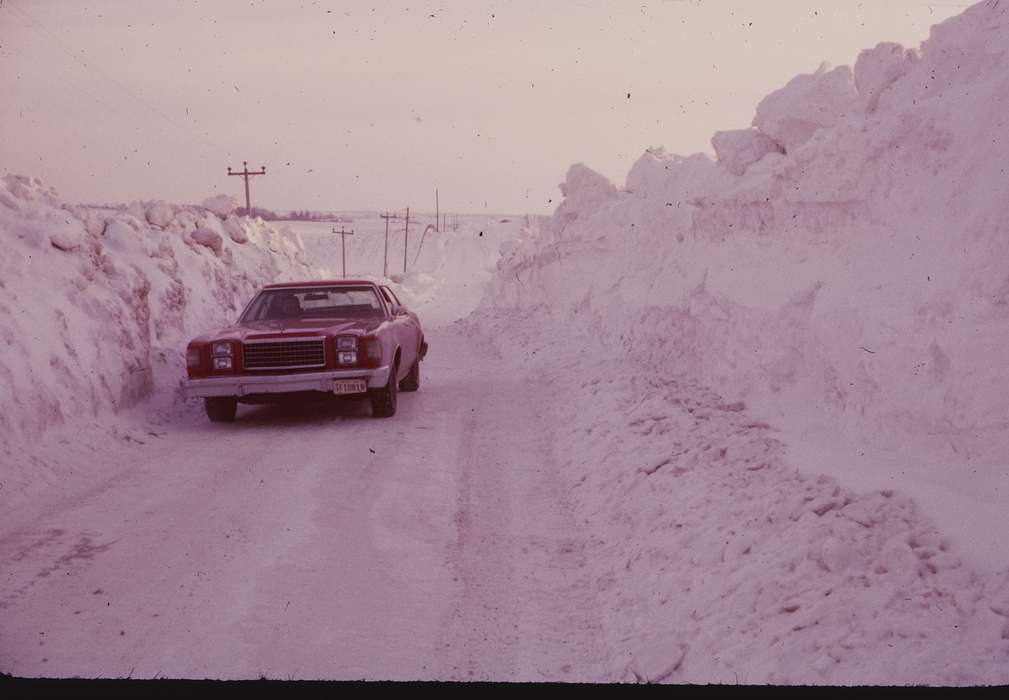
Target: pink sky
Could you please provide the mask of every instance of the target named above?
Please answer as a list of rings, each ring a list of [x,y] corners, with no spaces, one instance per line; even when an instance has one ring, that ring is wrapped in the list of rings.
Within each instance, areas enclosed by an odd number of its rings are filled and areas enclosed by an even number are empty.
[[[6,126],[0,139],[1,170],[43,177],[70,201],[109,202],[159,198],[192,203],[218,192],[242,193],[240,179],[226,177],[226,167],[266,166],[268,175],[253,182],[253,204],[276,208],[434,210],[434,187],[440,188],[443,211],[549,212],[558,203],[558,184],[571,162],[584,162],[619,183],[644,148],[661,145],[674,152],[709,151],[713,130],[748,126],[760,98],[800,72],[812,72],[821,61],[852,64],[859,50],[889,40],[916,47],[933,24],[961,11],[970,3],[767,0],[670,0],[663,2],[484,2],[450,3],[189,1],[108,0],[89,5],[49,1],[4,0],[0,8],[0,119]]]

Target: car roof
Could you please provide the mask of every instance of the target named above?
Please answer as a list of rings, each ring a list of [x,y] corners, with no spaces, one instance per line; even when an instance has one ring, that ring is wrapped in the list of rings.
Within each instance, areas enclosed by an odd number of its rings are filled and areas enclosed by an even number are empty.
[[[266,285],[262,289],[304,288],[309,287],[346,286],[378,286],[378,283],[368,280],[309,280],[311,281],[277,283]]]

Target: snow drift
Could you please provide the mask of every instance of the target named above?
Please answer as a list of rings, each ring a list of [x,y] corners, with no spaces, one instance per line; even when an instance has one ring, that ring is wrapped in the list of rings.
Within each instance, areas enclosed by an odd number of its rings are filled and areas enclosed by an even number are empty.
[[[963,559],[910,498],[893,489],[855,493],[826,476],[799,472],[792,464],[778,429],[753,417],[742,402],[729,400],[689,375],[644,372],[640,363],[615,360],[590,332],[543,321],[522,311],[498,310],[469,318],[462,327],[489,338],[496,347],[488,352],[513,368],[500,374],[530,378],[526,391],[538,421],[550,431],[549,456],[542,466],[515,461],[515,469],[556,469],[562,484],[554,505],[580,525],[549,564],[568,568],[565,585],[572,596],[589,586],[607,653],[599,662],[602,678],[650,682],[752,684],[954,684],[1005,683],[1009,669],[1009,572],[982,574]]]
[[[1005,107],[1009,92],[1009,12],[993,0],[937,26],[917,51],[886,43],[860,54],[853,68],[821,68],[792,81],[759,103],[751,127],[714,134],[715,159],[649,150],[634,165],[622,190],[580,163],[571,167],[561,188],[565,198],[550,221],[507,247],[482,307],[514,330],[531,314],[537,332],[567,339],[564,352],[596,360],[575,362],[567,428],[556,444],[592,542],[594,574],[612,648],[621,650],[626,678],[677,681],[979,684],[1005,681],[1009,555],[1002,535],[1006,503],[1009,311],[1009,189]]]
[[[621,191],[581,164],[572,167],[562,188],[566,196],[549,225],[508,254],[489,298],[493,303],[517,305],[532,297],[550,301],[550,311],[567,317],[573,309],[617,351],[642,359],[658,373],[690,372],[788,425],[840,434],[859,444],[941,460],[945,469],[983,470],[996,488],[994,469],[1006,463],[1009,410],[1009,275],[1009,188],[1005,106],[1009,96],[1009,18],[1006,6],[987,1],[936,27],[918,52],[887,43],[860,54],[853,70],[845,67],[800,76],[759,103],[752,128],[715,134],[716,161],[703,154],[682,157],[651,149],[633,166]]]
[[[256,221],[192,206],[181,206],[158,201],[111,209],[68,205],[37,179],[10,175],[0,180],[0,230],[5,244],[0,248],[0,392],[5,406],[0,415],[0,440],[8,445],[25,442],[72,418],[92,417],[127,407],[159,390],[170,398],[184,373],[184,346],[189,336],[234,318],[259,285],[282,278],[306,278],[314,274],[298,237]]]

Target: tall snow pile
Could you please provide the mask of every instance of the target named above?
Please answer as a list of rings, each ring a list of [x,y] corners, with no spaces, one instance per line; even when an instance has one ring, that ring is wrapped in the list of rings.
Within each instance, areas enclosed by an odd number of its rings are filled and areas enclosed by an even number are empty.
[[[315,275],[298,237],[251,219],[158,201],[108,209],[68,205],[37,179],[10,175],[0,179],[0,320],[0,391],[5,408],[0,414],[0,443],[6,444],[4,464],[24,464],[25,459],[12,457],[11,446],[30,440],[52,427],[79,417],[91,417],[131,405],[158,390],[171,397],[184,373],[184,355],[187,338],[234,319],[259,285],[281,278],[306,278]]]
[[[955,558],[970,542],[949,542],[905,496],[928,490],[967,493],[964,504],[1005,503],[1009,437],[1009,140],[1005,126],[1009,86],[1009,6],[989,0],[936,27],[917,51],[886,43],[860,53],[854,67],[826,67],[796,78],[760,102],[750,128],[714,134],[715,159],[649,150],[634,165],[622,190],[583,165],[573,165],[561,187],[565,198],[548,224],[507,248],[483,305],[515,327],[515,310],[539,309],[537,325],[590,349],[613,369],[579,367],[569,434],[557,440],[597,548],[597,589],[617,607],[609,632],[635,656],[626,667],[630,678],[731,682],[741,668],[750,682],[1005,683],[1007,676],[1009,570],[978,574]],[[773,431],[854,445],[855,458],[834,472],[843,485],[817,474],[829,470],[815,458],[798,465],[809,477],[792,472]],[[857,455],[891,455],[895,464],[886,489],[856,496],[843,487],[865,488],[884,463]],[[683,387],[699,383],[714,391],[709,397]]]
[[[617,350],[648,360],[657,371],[688,371],[766,411],[841,430],[860,441],[895,448],[913,445],[954,462],[1005,463],[1009,409],[1009,159],[1006,107],[1009,102],[1009,22],[1006,5],[987,1],[936,27],[918,52],[887,43],[861,53],[853,69],[842,67],[800,76],[759,103],[753,128],[715,134],[716,161],[704,155],[681,157],[653,149],[639,158],[621,191],[584,166],[573,165],[562,188],[567,197],[541,235],[528,237],[504,260],[492,298],[514,304],[533,290],[562,318],[575,309]]]

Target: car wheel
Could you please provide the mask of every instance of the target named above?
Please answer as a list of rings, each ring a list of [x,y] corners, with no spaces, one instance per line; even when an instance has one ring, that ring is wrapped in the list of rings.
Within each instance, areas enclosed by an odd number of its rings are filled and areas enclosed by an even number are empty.
[[[397,391],[398,385],[396,378],[398,367],[394,365],[390,370],[390,375],[387,385],[381,389],[369,392],[372,408],[372,412],[375,417],[389,417],[395,414],[397,406]]]
[[[420,361],[418,357],[415,361],[406,377],[400,382],[399,387],[400,390],[406,392],[413,392],[418,390],[420,386],[420,373],[419,369],[420,365]]]
[[[235,419],[237,408],[237,397],[207,397],[205,400],[205,410],[208,417],[212,422],[231,422]]]

